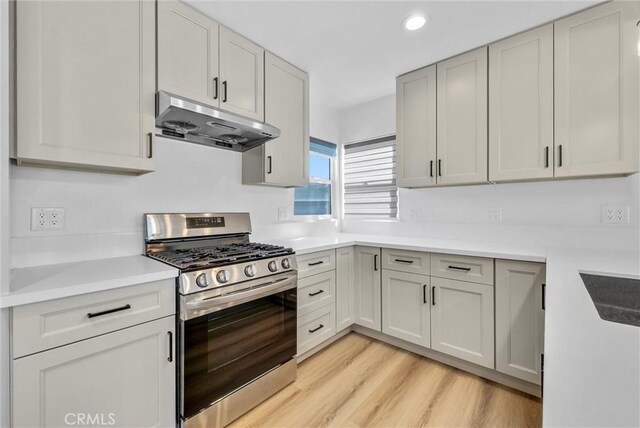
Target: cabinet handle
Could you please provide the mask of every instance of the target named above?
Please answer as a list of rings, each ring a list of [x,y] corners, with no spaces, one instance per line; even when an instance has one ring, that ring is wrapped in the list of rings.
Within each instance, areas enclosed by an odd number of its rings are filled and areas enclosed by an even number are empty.
[[[321,290],[318,291],[313,293],[309,293],[309,296],[312,297],[322,294],[325,291],[321,289]]]
[[[541,283],[542,295],[542,303],[541,301],[542,310],[546,310],[546,285],[544,282],[542,285]]]
[[[124,305],[124,306],[106,310],[99,312],[91,313],[87,313],[87,318],[92,318],[101,316],[121,311],[127,310],[131,308],[131,304],[129,304]]]
[[[223,97],[222,102],[227,102],[227,100],[228,90],[227,85],[228,87],[226,79],[222,84],[223,88]]]
[[[309,331],[309,333],[313,333],[323,328],[324,326],[325,325],[321,324],[319,326],[314,329],[307,330]]]
[[[323,261],[317,261],[319,262],[308,263],[308,266],[315,266],[320,265],[324,263]]]
[[[559,156],[558,163],[558,167],[562,167],[563,162],[563,158],[562,145],[560,145],[558,146]]]
[[[468,272],[472,269],[468,267],[461,267],[449,265],[448,268],[449,269],[458,270]]]
[[[548,168],[549,166],[549,146],[546,146],[545,149],[545,168]]]
[[[441,159],[438,159],[438,176],[442,176],[442,172]]]
[[[218,77],[216,77],[213,79],[214,85],[214,94],[213,99],[218,99],[219,95],[219,81]]]
[[[435,286],[433,286],[432,285],[431,290],[432,306],[435,306]]]
[[[426,304],[427,302],[427,297],[426,293],[427,284],[424,284],[423,287],[423,303]]]
[[[433,177],[433,160],[430,160],[429,170],[430,172],[430,177]]]
[[[395,262],[410,264],[413,264],[414,262],[415,261],[409,260],[399,259],[395,259]]]
[[[267,156],[267,174],[271,174],[272,172],[272,156]]]
[[[170,330],[166,333],[168,334],[169,342],[169,355],[167,359],[168,362],[173,362],[173,334]]]
[[[148,135],[148,142],[149,146],[147,158],[151,158],[153,157],[153,136],[151,132],[149,132]]]
[[[378,255],[376,254],[374,254],[374,271],[377,271],[378,269],[377,265],[377,261]]]

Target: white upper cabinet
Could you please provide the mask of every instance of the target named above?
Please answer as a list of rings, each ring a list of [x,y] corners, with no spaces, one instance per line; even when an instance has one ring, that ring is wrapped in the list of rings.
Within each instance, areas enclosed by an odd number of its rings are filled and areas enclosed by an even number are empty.
[[[638,2],[616,1],[599,6],[555,22],[555,138],[556,148],[555,176],[560,177],[634,173],[638,171],[639,126],[639,59],[636,48],[638,37],[636,23],[640,17],[640,6]]]
[[[264,121],[264,49],[240,35],[225,27],[221,26],[219,32],[220,74],[221,85],[220,90],[220,108],[260,121]]]
[[[77,168],[143,173],[154,170],[152,141],[155,124],[155,83],[156,75],[155,38],[156,26],[154,2],[140,0],[123,2],[99,1],[82,2],[72,1],[26,1],[16,3],[16,66],[17,142],[15,155],[19,163],[56,165]]]
[[[181,2],[166,0],[158,2],[158,89],[182,96],[200,102],[217,107],[219,103],[220,80],[218,73],[218,38],[219,24]]]
[[[489,179],[493,182],[553,177],[553,23],[500,41],[489,46]]]
[[[422,187],[436,185],[436,66],[434,65],[400,76],[396,80],[396,111],[397,183],[399,187]]]
[[[482,47],[437,64],[437,128],[438,182],[445,185],[482,183],[487,182],[487,47]]]

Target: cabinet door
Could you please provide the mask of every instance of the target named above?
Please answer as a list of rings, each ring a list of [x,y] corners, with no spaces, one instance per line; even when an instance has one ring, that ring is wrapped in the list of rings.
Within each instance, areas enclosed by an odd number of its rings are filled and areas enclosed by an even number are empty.
[[[438,175],[437,180],[439,184],[463,184],[482,183],[487,181],[487,153],[488,149],[487,134],[487,48],[483,47],[437,64],[437,141]]]
[[[436,65],[428,67],[403,75],[396,79],[396,121],[397,137],[396,141],[397,159],[397,183],[399,187],[421,187],[435,185],[436,179]]]
[[[13,361],[13,371],[12,418],[14,427],[56,427],[78,425],[83,417],[86,425],[110,425],[120,427],[154,427],[175,425],[175,377],[174,342],[175,317],[171,316],[18,359]]]
[[[382,332],[389,335],[426,347],[430,347],[430,280],[428,276],[393,271],[384,269],[382,273]]]
[[[636,2],[616,1],[599,6],[555,22],[555,129],[556,159],[555,176],[560,177],[634,173],[638,171],[638,142],[640,137],[639,104],[639,59],[636,49],[638,37],[636,23],[640,14],[640,5]]]
[[[496,369],[501,372],[533,383],[540,384],[541,378],[541,355],[543,351],[544,330],[543,287],[545,280],[545,264],[502,260],[496,260],[495,310],[496,318]]]
[[[353,247],[346,247],[336,249],[336,305],[337,331],[340,331],[351,326],[354,322],[355,300],[355,259]]]
[[[553,23],[503,40],[489,46],[489,179],[493,182],[553,177]]]
[[[287,186],[308,186],[309,124],[309,82],[307,74],[268,52],[265,56],[265,121],[281,130],[281,136],[265,144],[265,182]]]
[[[260,121],[264,121],[264,49],[249,40],[225,27],[221,26],[219,32],[221,95],[220,108]]]
[[[21,2],[16,5],[17,78],[17,158],[20,163],[46,164],[131,172],[147,172],[153,170],[152,141],[155,124],[155,3],[141,0],[122,2],[98,1],[85,2],[67,1],[37,1]]]
[[[432,293],[431,321],[432,329],[431,345],[433,349],[476,364],[494,369],[494,317],[493,286],[431,277]]]
[[[381,330],[381,274],[380,270],[381,262],[381,252],[380,248],[355,246],[355,323],[362,326],[379,331]]]
[[[220,83],[218,73],[218,24],[206,16],[196,11],[182,2],[173,0],[158,1],[158,90],[162,90],[216,107],[219,105],[219,95]]]

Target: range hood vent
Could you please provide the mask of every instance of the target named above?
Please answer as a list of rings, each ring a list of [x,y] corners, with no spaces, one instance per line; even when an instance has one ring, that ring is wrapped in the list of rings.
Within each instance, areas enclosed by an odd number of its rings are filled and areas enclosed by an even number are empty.
[[[280,136],[280,130],[268,124],[256,121],[178,96],[160,90],[157,95],[156,127],[161,129],[160,135],[173,139],[241,152],[260,145],[265,142]]]

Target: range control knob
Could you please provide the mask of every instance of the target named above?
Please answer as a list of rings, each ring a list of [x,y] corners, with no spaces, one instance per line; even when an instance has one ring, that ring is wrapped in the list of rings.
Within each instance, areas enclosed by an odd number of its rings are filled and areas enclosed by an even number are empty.
[[[247,277],[251,277],[255,276],[256,272],[255,266],[253,265],[247,265],[244,270],[245,274]]]
[[[281,264],[283,269],[289,269],[291,267],[290,262],[288,258],[284,258],[283,260],[282,258]]]
[[[278,268],[276,261],[271,261],[268,263],[268,267],[269,271],[274,272],[276,272]]]
[[[225,270],[221,270],[217,272],[216,277],[217,281],[221,283],[225,283],[229,280],[229,276],[227,271]]]
[[[204,288],[210,285],[210,282],[208,277],[206,273],[200,273],[196,278],[196,283],[199,287]]]

